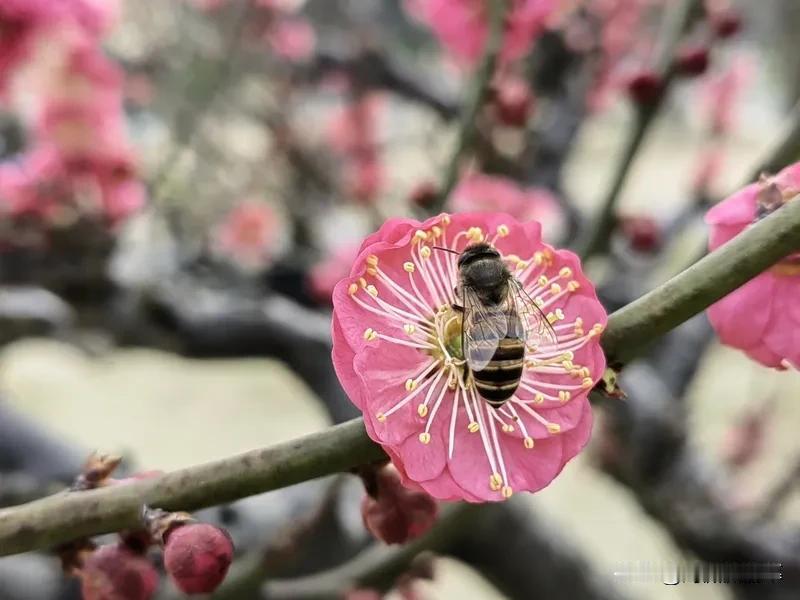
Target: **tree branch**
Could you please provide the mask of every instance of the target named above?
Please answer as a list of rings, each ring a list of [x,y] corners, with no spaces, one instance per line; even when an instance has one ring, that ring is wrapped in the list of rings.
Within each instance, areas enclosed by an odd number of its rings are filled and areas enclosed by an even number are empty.
[[[76,538],[136,527],[143,504],[171,510],[193,510],[226,502],[348,469],[383,456],[382,450],[367,437],[362,420],[358,419],[290,442],[170,473],[161,477],[121,486],[72,494],[65,493],[0,512],[0,556],[56,545]],[[800,249],[800,201],[792,201],[670,281],[612,315],[602,344],[612,363],[618,363],[640,350],[648,341],[665,333],[790,253]]]

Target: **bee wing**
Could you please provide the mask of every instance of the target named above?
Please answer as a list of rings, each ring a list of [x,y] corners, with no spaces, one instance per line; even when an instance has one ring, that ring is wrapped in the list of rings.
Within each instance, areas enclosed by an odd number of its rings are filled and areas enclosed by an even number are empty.
[[[476,371],[482,371],[493,357],[501,339],[506,337],[508,325],[507,315],[503,306],[486,306],[469,287],[465,286],[462,291],[465,312],[462,328],[464,355],[471,370]]]
[[[558,341],[555,331],[542,310],[536,304],[517,279],[513,277],[509,279],[507,304],[516,310],[516,318],[509,317],[509,336],[524,340],[528,345],[537,346],[544,344],[554,344]]]

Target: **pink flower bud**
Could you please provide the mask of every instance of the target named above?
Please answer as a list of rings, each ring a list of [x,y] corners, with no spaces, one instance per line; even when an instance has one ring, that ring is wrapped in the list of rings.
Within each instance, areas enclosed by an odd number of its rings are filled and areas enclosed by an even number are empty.
[[[234,549],[232,541],[227,532],[210,524],[191,522],[178,525],[167,531],[165,535],[164,556],[165,569],[179,589],[186,594],[205,594],[213,592],[224,580],[233,558]]]
[[[655,220],[646,216],[627,216],[621,218],[621,229],[623,234],[628,241],[630,245],[634,250],[645,253],[651,253],[656,251],[662,246],[662,234],[661,229]]]
[[[711,24],[716,36],[720,39],[728,39],[736,35],[741,31],[743,24],[742,18],[739,12],[732,8],[721,11],[711,16]]]
[[[158,586],[158,574],[152,564],[145,558],[132,552],[120,545],[107,545],[99,548],[87,556],[80,571],[81,587],[83,600],[148,600],[153,597]]]
[[[533,97],[527,82],[518,77],[505,77],[496,85],[493,103],[498,120],[503,124],[513,127],[523,127],[527,122],[533,102]]]
[[[664,90],[664,83],[661,77],[653,71],[643,70],[631,77],[628,81],[627,87],[630,98],[638,105],[650,105],[659,100]]]
[[[429,208],[435,200],[438,194],[437,188],[435,184],[429,181],[423,181],[416,185],[409,197],[411,204],[412,204],[421,208]]]
[[[368,493],[362,501],[362,515],[365,527],[378,539],[388,544],[402,544],[414,539],[427,532],[435,522],[438,514],[438,507],[433,498],[423,492],[408,489],[403,486],[395,469],[388,467],[369,473]]]
[[[675,67],[678,73],[686,77],[695,77],[701,75],[707,71],[710,62],[709,51],[707,47],[702,45],[690,45],[679,49],[675,61]]]

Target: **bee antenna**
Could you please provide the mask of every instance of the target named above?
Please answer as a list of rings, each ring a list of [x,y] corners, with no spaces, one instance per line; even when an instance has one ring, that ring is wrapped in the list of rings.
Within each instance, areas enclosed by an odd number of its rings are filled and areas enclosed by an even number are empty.
[[[432,246],[433,249],[440,250],[454,254],[459,255],[460,253],[451,249],[442,247],[434,246]]]

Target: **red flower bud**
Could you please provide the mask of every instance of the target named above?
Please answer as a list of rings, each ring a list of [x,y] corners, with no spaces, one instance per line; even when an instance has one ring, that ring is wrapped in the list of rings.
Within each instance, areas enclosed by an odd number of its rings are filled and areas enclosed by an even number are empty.
[[[416,185],[409,197],[411,203],[422,208],[429,208],[436,199],[438,194],[437,186],[429,181],[424,181]]]
[[[675,67],[678,73],[687,77],[695,77],[701,75],[707,71],[710,62],[709,51],[705,45],[691,45],[679,49],[675,61]]]
[[[493,102],[497,117],[500,122],[511,127],[525,127],[534,101],[529,86],[523,79],[516,77],[507,77],[498,84],[495,90]]]
[[[736,10],[732,8],[728,8],[711,16],[711,24],[716,36],[720,39],[727,39],[733,37],[741,31],[743,23],[740,13]]]
[[[213,592],[225,578],[233,558],[234,549],[232,541],[227,532],[210,524],[191,522],[184,524],[178,524],[167,531],[164,537],[164,561],[165,569],[179,589],[187,594],[205,594]]]
[[[158,586],[158,573],[151,563],[145,558],[130,551],[121,545],[106,545],[99,548],[84,559],[80,572],[82,596],[83,600],[148,600],[153,597]]]
[[[408,489],[403,486],[394,468],[384,467],[375,472],[370,473],[370,480],[367,486],[369,493],[363,498],[361,507],[364,524],[373,536],[388,544],[402,544],[414,539],[427,532],[435,522],[438,514],[438,506],[435,500],[423,492]]]
[[[655,252],[661,248],[663,242],[661,229],[656,221],[650,217],[638,216],[622,217],[620,221],[622,233],[628,241],[630,247],[639,252],[646,253],[650,253]]]
[[[628,84],[628,92],[631,99],[636,103],[640,105],[649,105],[654,103],[659,100],[664,90],[664,83],[662,78],[653,71],[644,70],[630,77]]]

